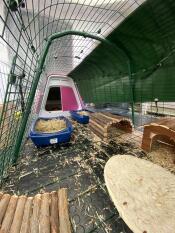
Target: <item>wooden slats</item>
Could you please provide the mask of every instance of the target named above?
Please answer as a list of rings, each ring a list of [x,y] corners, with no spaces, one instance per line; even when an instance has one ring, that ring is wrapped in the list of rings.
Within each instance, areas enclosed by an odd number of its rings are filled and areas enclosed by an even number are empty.
[[[99,129],[99,127],[96,127],[90,120],[89,129],[100,138],[105,141],[106,141],[107,137],[107,132],[104,131]]]
[[[2,199],[0,194],[0,218],[1,222],[0,233],[71,233],[71,225],[69,219],[68,206],[67,193],[67,189],[61,189],[57,192],[55,192],[40,194],[38,194],[34,197],[19,196],[19,197],[15,195],[11,196],[8,194],[2,194]]]
[[[30,223],[30,231],[33,233],[39,233],[39,216],[40,212],[41,200],[41,194],[37,194],[34,198],[33,205],[33,210]]]
[[[60,230],[60,233],[71,233],[71,228],[69,219],[68,208],[67,194],[66,189],[60,189],[58,192],[59,198],[59,202],[58,206],[59,212]]]
[[[18,200],[14,216],[12,224],[10,229],[10,233],[19,233],[20,231],[22,221],[24,210],[25,204],[27,197],[25,196],[20,196],[18,199]]]
[[[52,192],[51,195],[51,220],[50,218],[51,222],[51,233],[59,232],[59,216],[58,201],[58,197],[59,199],[57,192]]]
[[[106,139],[110,137],[111,132],[114,132],[114,128],[115,130],[119,130],[118,129],[127,133],[131,133],[132,131],[132,125],[130,120],[126,118],[119,116],[114,115],[109,113],[93,113],[92,115],[91,113],[89,127],[93,133],[94,133],[98,136],[103,140],[105,141]]]
[[[111,122],[111,119],[106,118],[105,115],[104,115],[101,113],[96,113],[92,115],[91,114],[91,119],[95,118],[94,119],[94,120],[100,123],[101,123],[102,127],[104,125],[108,125],[109,124],[110,126]]]
[[[30,215],[31,217],[32,206],[33,198],[31,197],[29,197],[26,202],[25,205],[24,213],[22,222],[21,226],[20,233],[29,233]]]
[[[50,198],[49,193],[44,193],[42,196],[41,208],[40,213],[40,231],[38,232],[43,233],[50,233],[50,220],[49,205]]]
[[[0,204],[0,224],[1,224],[5,214],[8,204],[10,200],[10,195],[8,194],[4,194],[1,199]]]
[[[15,212],[18,199],[18,196],[15,195],[11,196],[11,197],[6,211],[5,216],[2,223],[1,230],[3,232],[9,232],[14,216]]]
[[[102,114],[106,117],[106,118],[115,120],[116,119],[120,121],[121,120],[125,119],[123,116],[115,115],[108,112]]]

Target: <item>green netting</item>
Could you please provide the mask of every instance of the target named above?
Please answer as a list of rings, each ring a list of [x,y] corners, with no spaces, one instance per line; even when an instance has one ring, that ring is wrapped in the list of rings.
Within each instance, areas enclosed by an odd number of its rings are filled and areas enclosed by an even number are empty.
[[[130,57],[132,73],[134,98],[134,102],[140,102],[153,101],[156,97],[161,101],[175,101],[175,85],[174,76],[175,70],[174,65],[175,53],[175,33],[174,20],[175,2],[171,0],[166,1],[156,0],[153,1],[149,0],[144,4],[115,29],[107,38],[110,41],[124,48]],[[100,45],[69,75],[77,81],[82,95],[87,102],[103,102],[107,101],[118,102],[131,102],[130,89],[130,83],[128,67],[124,64],[122,58],[119,62],[116,57],[111,56],[111,50],[104,45]],[[121,58],[120,53],[116,56]],[[88,85],[89,88],[84,88]]]

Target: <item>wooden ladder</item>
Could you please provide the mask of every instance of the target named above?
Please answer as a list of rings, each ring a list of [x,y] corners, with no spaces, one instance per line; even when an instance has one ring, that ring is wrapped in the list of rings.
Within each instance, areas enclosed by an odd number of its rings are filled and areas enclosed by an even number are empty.
[[[68,207],[67,194],[67,189],[63,188],[56,191],[58,192],[54,191],[50,193],[38,194],[36,196],[32,197],[12,195],[0,193],[0,222],[1,226],[0,229],[0,233],[71,233],[71,225],[69,219]]]

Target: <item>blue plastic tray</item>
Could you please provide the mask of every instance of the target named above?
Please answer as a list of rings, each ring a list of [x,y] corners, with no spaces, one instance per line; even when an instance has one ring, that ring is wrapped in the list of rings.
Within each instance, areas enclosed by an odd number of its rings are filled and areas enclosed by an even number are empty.
[[[71,113],[72,120],[73,119],[82,124],[88,124],[89,122],[89,116],[85,115],[81,115],[80,116],[79,111],[73,111],[69,112]]]
[[[54,118],[55,119],[61,119],[65,120],[67,128],[61,131],[53,133],[41,133],[37,132],[33,129],[35,129],[36,122],[41,119],[46,120],[48,120],[53,119],[53,118],[43,118],[40,117],[35,120],[31,128],[31,130],[29,134],[29,137],[37,147],[42,147],[51,145],[56,144],[68,142],[70,141],[71,136],[73,129],[71,122],[66,118],[64,117],[58,117]]]

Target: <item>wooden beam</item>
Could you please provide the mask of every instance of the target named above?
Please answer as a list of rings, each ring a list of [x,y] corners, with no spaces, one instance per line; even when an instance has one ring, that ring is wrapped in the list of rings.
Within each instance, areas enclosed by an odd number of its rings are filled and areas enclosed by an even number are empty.
[[[10,229],[10,233],[19,233],[20,231],[21,226],[22,222],[23,215],[24,211],[25,204],[27,197],[25,196],[20,196],[18,199],[18,200],[14,216],[12,224]]]
[[[68,208],[67,193],[67,189],[66,189],[63,188],[58,191],[59,204],[58,205],[59,213],[60,229],[60,233],[71,233],[71,227],[69,217]]]
[[[33,210],[30,221],[30,232],[33,233],[39,233],[39,216],[40,212],[41,200],[41,194],[37,194],[34,198],[33,203]]]
[[[0,204],[0,224],[1,224],[7,208],[8,204],[10,200],[10,197],[12,197],[8,194],[4,194],[1,199]]]
[[[11,197],[6,211],[5,216],[2,223],[1,230],[0,232],[2,233],[5,232],[9,232],[11,225],[13,221],[14,216],[17,203],[18,199],[18,196],[15,195],[11,196]]]
[[[39,233],[50,233],[50,218],[49,207],[50,197],[49,193],[44,193],[43,195],[42,193],[41,208],[40,213],[39,224],[40,228],[39,229]]]
[[[24,213],[22,221],[20,233],[30,233],[29,230],[30,222],[30,218],[32,211],[33,197],[28,197],[27,202],[26,200],[25,206]]]
[[[51,233],[58,233],[59,231],[59,209],[57,208],[58,204],[58,197],[57,192],[52,192],[51,195],[51,219],[50,217],[51,223]]]

